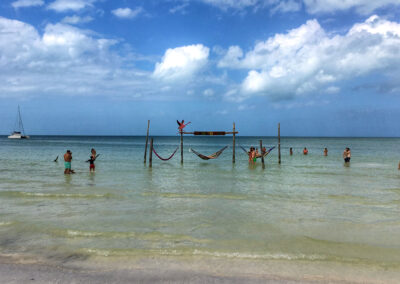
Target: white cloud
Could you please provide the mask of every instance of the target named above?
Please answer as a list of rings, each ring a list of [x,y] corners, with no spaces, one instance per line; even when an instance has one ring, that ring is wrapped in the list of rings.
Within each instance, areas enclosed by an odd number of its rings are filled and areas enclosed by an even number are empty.
[[[237,11],[243,11],[247,9],[251,9],[255,11],[265,8],[268,8],[272,14],[278,12],[284,13],[301,11],[303,5],[309,14],[333,13],[339,11],[344,11],[353,10],[360,14],[366,15],[381,8],[400,5],[400,0],[197,0],[216,7],[224,11],[232,10]],[[180,0],[186,3],[187,0]]]
[[[288,98],[305,94],[322,92],[325,87],[327,93],[339,91],[338,87],[330,87],[334,83],[344,82],[379,71],[381,76],[392,74],[394,70],[399,70],[400,58],[400,24],[382,19],[376,16],[372,16],[363,23],[356,24],[344,35],[330,35],[324,31],[316,20],[311,20],[298,28],[289,31],[285,34],[277,34],[263,42],[257,43],[252,50],[243,55],[239,47],[234,46],[229,49],[218,65],[224,67],[248,70],[248,74],[235,94],[232,90],[226,97],[232,99],[240,101],[254,95],[265,95],[275,99]]]
[[[251,110],[255,108],[255,105],[250,105],[242,104],[238,106],[238,110],[241,111]]]
[[[256,0],[202,0],[202,2],[209,4],[210,4],[224,10],[229,9],[242,9],[250,7],[254,7],[255,5],[259,5],[259,3],[264,1]]]
[[[18,0],[11,3],[11,4],[15,9],[22,8],[30,7],[35,6],[40,6],[44,5],[44,1],[42,0]]]
[[[340,88],[336,86],[328,86],[330,87],[326,88],[325,92],[329,94],[334,94],[339,92],[340,90]]]
[[[214,90],[210,88],[207,89],[203,91],[203,95],[206,97],[210,97],[214,96]]]
[[[76,11],[78,11],[84,9],[88,7],[92,7],[94,2],[97,0],[56,0],[48,5],[47,9],[53,10],[57,12]]]
[[[131,19],[136,17],[144,11],[145,10],[141,7],[138,7],[133,10],[129,8],[119,8],[112,11],[112,12],[115,16],[120,18]]]
[[[290,12],[295,12],[301,9],[301,0],[199,0],[202,2],[216,7],[224,11],[232,10],[237,11],[243,11],[247,9],[252,9],[250,10],[256,11],[263,8],[267,8],[270,9],[271,13],[281,12],[285,13]]]
[[[0,97],[9,96],[33,97],[38,96],[71,95],[100,95],[134,97],[140,94],[144,96],[154,91],[154,82],[149,83],[152,74],[124,67],[124,58],[111,51],[111,47],[119,43],[115,40],[99,37],[94,32],[83,30],[64,24],[47,24],[42,35],[32,26],[25,23],[0,17],[0,67]]]
[[[122,42],[104,37],[93,31],[81,29],[77,27],[62,23],[54,24],[47,24],[42,31],[38,31],[32,25],[15,20],[0,17],[0,97],[18,97],[25,98],[55,96],[108,96],[118,98],[139,100],[158,99],[171,99],[180,97],[184,94],[189,96],[203,93],[205,83],[209,87],[217,83],[209,83],[205,74],[200,74],[196,81],[189,78],[205,67],[208,61],[209,49],[202,45],[185,46],[167,50],[164,55],[163,60],[156,65],[154,72],[137,69],[136,65],[138,61],[143,62],[153,63],[155,58],[134,53]],[[180,79],[170,84],[169,79]]]
[[[68,16],[63,18],[61,22],[67,24],[78,24],[87,23],[93,21],[93,18],[89,16],[82,17],[75,15],[71,16]]]
[[[216,111],[216,114],[221,115],[227,115],[228,113],[228,112],[225,108],[224,110],[220,110]]]
[[[240,58],[241,60],[243,56],[243,52],[242,49],[238,46],[230,46],[228,50],[225,55],[218,63],[218,67],[223,67],[236,66],[240,65]]]
[[[170,9],[169,10],[170,13],[173,14],[179,13],[183,15],[186,14],[186,9],[189,4],[190,3],[182,3],[184,4],[178,5]]]
[[[271,9],[271,13],[281,12],[282,13],[295,12],[300,11],[302,6],[300,5],[302,4],[297,1],[293,0],[290,0],[286,1],[278,1]]]
[[[162,61],[156,64],[153,74],[155,78],[166,80],[172,80],[189,78],[193,76],[193,75],[207,64],[209,53],[209,48],[204,46],[201,43],[196,45],[192,45],[168,49],[163,56]]]
[[[318,0],[303,0],[307,11],[312,14],[325,13],[330,13],[338,11],[344,11],[352,9],[361,14],[368,14],[380,8],[387,7],[391,5],[400,5],[400,0],[381,0],[377,1],[371,0]]]

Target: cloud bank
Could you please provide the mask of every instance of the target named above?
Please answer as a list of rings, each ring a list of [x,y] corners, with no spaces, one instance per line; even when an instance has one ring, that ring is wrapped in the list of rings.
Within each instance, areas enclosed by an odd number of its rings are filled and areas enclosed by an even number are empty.
[[[229,46],[222,53],[215,48],[210,53],[210,48],[202,44],[185,45],[167,49],[158,61],[145,59],[146,56],[127,54],[122,41],[108,38],[89,30],[85,30],[69,24],[76,24],[84,19],[77,16],[64,17],[63,23],[47,24],[42,31],[24,22],[0,17],[0,97],[11,96],[66,95],[93,95],[120,96],[148,98],[155,94],[169,95],[174,94],[198,94],[204,98],[220,98],[222,93],[227,98],[234,101],[241,101],[257,96],[264,96],[274,100],[281,100],[316,94],[330,95],[349,90],[365,90],[359,84],[363,80],[374,86],[378,92],[391,92],[400,88],[400,23],[373,16],[362,22],[355,24],[344,34],[333,34],[324,30],[317,20],[310,20],[298,27],[283,33],[276,34],[256,44],[246,51],[238,45]],[[146,61],[147,69],[139,69],[134,60],[139,57]]]
[[[255,95],[269,96],[273,99],[284,99],[311,93],[333,93],[338,91],[338,84],[342,84],[363,76],[367,76],[379,72],[380,76],[392,77],[393,70],[399,70],[400,56],[400,24],[381,19],[377,16],[372,16],[364,22],[356,24],[344,35],[330,35],[321,27],[317,20],[310,20],[301,26],[284,34],[277,34],[262,42],[257,43],[251,50],[245,53],[239,46],[231,46],[217,65],[221,68],[225,68],[249,70],[238,91],[230,93],[229,97],[239,101]]]
[[[132,68],[124,69],[124,59],[111,49],[119,43],[115,40],[96,36],[93,32],[76,28],[66,24],[48,24],[41,35],[33,26],[16,20],[12,20],[0,17],[0,66],[0,97],[14,97],[18,96],[27,97],[48,95],[52,96],[63,95],[135,95],[145,92],[146,82],[145,84],[146,73]]]

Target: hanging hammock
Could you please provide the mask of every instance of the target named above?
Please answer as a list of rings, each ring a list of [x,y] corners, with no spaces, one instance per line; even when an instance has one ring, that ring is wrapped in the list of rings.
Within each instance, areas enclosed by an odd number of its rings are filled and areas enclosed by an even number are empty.
[[[170,157],[166,158],[163,158],[156,152],[154,147],[153,146],[153,151],[156,156],[161,160],[166,161],[170,160],[175,154],[179,148],[179,145],[175,150]]]
[[[226,146],[224,147],[218,151],[208,156],[203,155],[195,151],[194,149],[190,148],[190,151],[197,155],[199,157],[204,160],[215,159],[219,157],[226,148],[228,148],[228,146]]]
[[[261,157],[265,158],[275,147],[276,146],[272,147],[269,149],[269,150],[262,154],[257,155],[256,159],[257,158],[261,158]]]
[[[265,158],[275,147],[276,146],[272,147],[267,151],[263,154],[256,155],[258,156],[255,158],[259,158],[263,157]],[[249,153],[245,148],[239,145],[242,150],[248,155]]]
[[[248,151],[243,147],[239,145],[240,148],[247,154],[248,154]]]

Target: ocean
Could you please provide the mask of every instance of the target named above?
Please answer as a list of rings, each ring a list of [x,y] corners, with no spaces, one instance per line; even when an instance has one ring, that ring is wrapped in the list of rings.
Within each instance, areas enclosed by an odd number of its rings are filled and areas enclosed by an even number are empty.
[[[180,164],[180,151],[168,162],[161,161],[154,154],[152,168],[143,163],[145,137],[34,136],[27,140],[12,140],[2,135],[0,139],[0,254],[36,258],[45,261],[65,263],[74,260],[89,262],[95,259],[111,263],[123,258],[126,263],[139,257],[148,258],[168,257],[189,259],[248,260],[264,263],[283,262],[287,264],[300,265],[317,263],[329,268],[339,265],[354,272],[354,280],[360,267],[375,271],[377,278],[388,271],[395,273],[400,272],[400,172],[397,168],[400,158],[400,138],[281,138],[282,163],[278,164],[277,147],[266,157],[264,170],[259,160],[255,165],[249,165],[247,156],[240,147],[259,147],[259,138],[267,148],[278,145],[275,137],[236,137],[236,163],[232,165],[232,137],[184,137],[184,164]],[[154,148],[162,157],[168,157],[180,143],[179,136],[161,137],[155,136]],[[63,155],[68,148],[73,152],[72,168],[77,172],[73,175],[64,175]],[[225,146],[229,146],[218,159],[205,161],[190,152],[190,147],[207,156]],[[96,161],[96,173],[90,173],[87,162],[92,147],[101,155]],[[352,158],[349,167],[344,164],[342,154],[346,146],[351,148]],[[322,156],[325,146],[329,149],[328,157]],[[301,150],[308,147],[309,154],[305,157]],[[293,157],[289,155],[289,147],[294,149]],[[316,274],[324,275],[323,271],[316,270]],[[52,162],[58,156],[58,162]]]

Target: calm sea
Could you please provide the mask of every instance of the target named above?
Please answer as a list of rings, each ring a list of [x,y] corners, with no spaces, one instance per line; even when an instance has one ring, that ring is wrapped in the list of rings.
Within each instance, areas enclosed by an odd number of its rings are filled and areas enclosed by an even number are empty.
[[[148,168],[143,162],[145,137],[66,137],[36,136],[29,140],[15,141],[0,136],[0,254],[36,255],[42,258],[66,260],[72,256],[79,256],[88,261],[95,255],[103,258],[165,255],[193,257],[197,256],[244,259],[330,262],[400,269],[400,172],[397,168],[400,158],[400,138],[282,138],[282,165],[278,164],[277,149],[273,150],[266,160],[266,169],[262,169],[259,160],[256,166],[249,166],[246,155],[238,146],[259,146],[259,137],[237,137],[236,164],[232,166],[232,139],[228,137],[184,137],[184,164],[180,165],[180,150],[169,162],[163,162],[153,155],[153,169]],[[179,137],[154,137],[154,147],[161,156],[168,157],[179,144]],[[217,160],[203,161],[189,151],[189,147],[208,155],[227,145],[229,146]],[[63,155],[68,148],[73,152],[72,166],[76,175],[64,175]],[[88,160],[92,146],[100,153],[94,174],[89,174]],[[345,167],[341,156],[345,147],[352,148],[351,166]],[[277,138],[263,137],[263,143],[268,147],[277,145]],[[309,148],[309,156],[303,156],[301,152],[304,147]],[[330,151],[327,157],[322,156],[324,146]],[[289,157],[289,147],[293,147],[294,155]],[[59,162],[52,162],[59,155]]]

